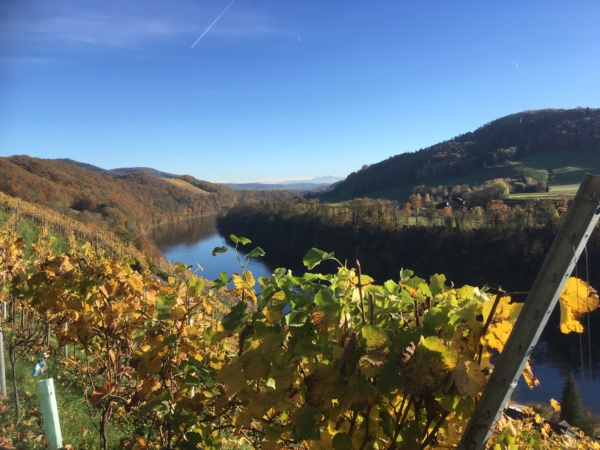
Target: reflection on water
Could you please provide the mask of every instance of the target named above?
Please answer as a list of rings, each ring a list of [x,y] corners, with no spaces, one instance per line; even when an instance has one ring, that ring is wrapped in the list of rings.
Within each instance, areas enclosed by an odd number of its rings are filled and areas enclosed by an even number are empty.
[[[560,399],[564,382],[571,371],[575,376],[584,405],[590,408],[594,400],[600,405],[600,337],[600,311],[592,312],[589,330],[586,323],[586,333],[591,331],[591,352],[593,383],[590,384],[588,334],[583,334],[581,346],[583,350],[585,370],[585,383],[582,378],[579,334],[563,335],[557,329],[559,317],[558,305],[532,356],[534,374],[541,380],[541,386],[530,390],[521,378],[512,398],[518,401],[548,402],[550,398]],[[216,216],[209,216],[202,218],[162,225],[153,229],[149,236],[161,250],[166,259],[174,262],[180,261],[197,268],[196,263],[200,264],[205,270],[199,274],[210,280],[217,279],[221,270],[229,274],[240,271],[240,265],[233,255],[233,248],[216,228]],[[256,278],[272,274],[275,266],[271,267],[260,259],[253,259],[248,266]],[[213,249],[220,246],[228,246],[229,253],[211,257]],[[252,243],[243,248],[242,252],[248,252],[255,247]],[[600,410],[600,406],[595,406],[595,411]],[[299,269],[293,273],[302,273]]]
[[[223,271],[229,274],[241,271],[240,263],[234,256],[234,249],[227,240],[225,236],[220,234],[216,227],[216,216],[205,216],[205,217],[167,224],[153,228],[149,236],[161,251],[166,259],[173,262],[180,261],[197,268],[198,263],[204,270],[198,273],[211,281],[219,277],[219,272]],[[261,276],[270,276],[273,272],[272,268],[258,258],[253,258],[247,267],[253,274],[256,280]],[[212,252],[215,247],[227,246],[229,250],[226,254],[221,254],[213,257]],[[240,248],[242,253],[246,253],[252,250],[255,246],[249,244]]]
[[[548,402],[549,397],[560,401],[563,386],[569,374],[573,372],[581,396],[584,407],[600,413],[600,311],[595,311],[589,315],[589,326],[587,316],[582,320],[585,329],[583,334],[573,333],[566,335],[561,333],[558,329],[560,307],[557,305],[531,357],[534,374],[540,379],[541,385],[531,391],[522,378],[514,392],[513,399],[520,401]],[[582,374],[582,358],[584,370]]]

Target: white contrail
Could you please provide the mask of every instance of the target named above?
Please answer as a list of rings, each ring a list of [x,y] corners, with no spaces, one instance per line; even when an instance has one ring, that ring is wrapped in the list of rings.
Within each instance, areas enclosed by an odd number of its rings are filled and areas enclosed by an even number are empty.
[[[509,60],[518,68],[519,68],[519,64],[513,60]]]
[[[235,1],[236,0],[232,0],[227,6],[221,13],[208,27],[204,32],[194,43],[191,47],[192,49],[202,38],[211,28],[221,17],[229,8]]]

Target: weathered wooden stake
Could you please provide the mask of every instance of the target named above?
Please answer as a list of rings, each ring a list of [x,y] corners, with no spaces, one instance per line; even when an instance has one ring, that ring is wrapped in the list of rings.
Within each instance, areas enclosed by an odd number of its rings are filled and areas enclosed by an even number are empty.
[[[535,281],[509,338],[459,444],[459,450],[484,449],[495,428],[526,364],[563,289],[600,216],[600,177],[587,174],[580,187]]]

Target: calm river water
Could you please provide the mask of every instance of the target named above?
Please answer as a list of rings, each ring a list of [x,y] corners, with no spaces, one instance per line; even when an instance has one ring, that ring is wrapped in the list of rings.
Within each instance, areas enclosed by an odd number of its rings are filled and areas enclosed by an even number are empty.
[[[594,409],[595,413],[600,413],[600,319],[599,311],[593,313],[592,327],[594,334],[592,338],[592,370],[594,381],[590,383],[587,335],[583,334],[581,343],[583,350],[586,373],[584,382],[581,371],[581,357],[579,335],[561,335],[557,329],[557,310],[550,321],[532,356],[534,374],[540,379],[542,385],[530,391],[522,378],[513,394],[513,400],[521,402],[548,402],[551,397],[560,401],[564,380],[572,371],[578,383],[580,393],[585,407]],[[210,216],[161,226],[153,229],[149,236],[160,249],[167,260],[184,262],[195,267],[199,264],[205,269],[198,273],[211,281],[219,277],[219,272],[224,271],[229,274],[240,271],[240,265],[234,256],[233,248],[225,235],[216,228],[216,216]],[[255,278],[273,273],[274,268],[259,259],[253,259],[248,266]],[[213,248],[227,245],[229,252],[211,257]],[[244,253],[251,251],[255,245],[251,244],[244,247]]]

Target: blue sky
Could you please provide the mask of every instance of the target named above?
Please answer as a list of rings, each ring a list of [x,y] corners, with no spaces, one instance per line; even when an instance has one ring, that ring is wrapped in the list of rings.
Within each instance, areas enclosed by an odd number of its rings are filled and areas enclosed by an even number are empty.
[[[24,154],[46,158],[70,158],[107,168],[145,166],[216,182],[279,181],[329,175],[345,176],[367,165],[406,151],[414,151],[474,129],[495,118],[529,109],[549,108],[600,107],[600,1],[537,1],[457,2],[237,0],[155,1],[80,1],[43,1],[1,2],[0,17],[0,155]],[[223,14],[194,47],[190,48],[224,10]]]

